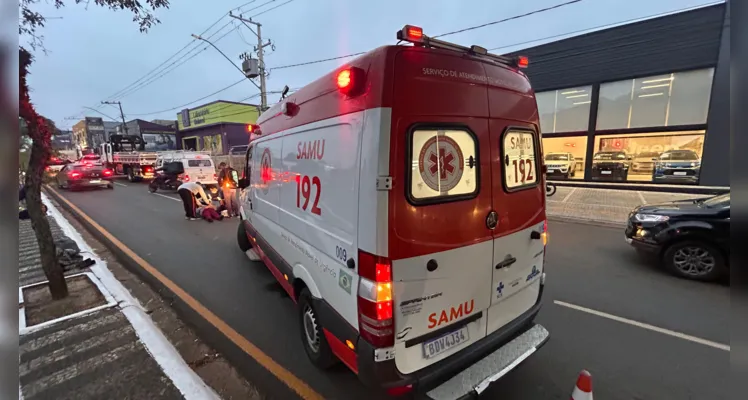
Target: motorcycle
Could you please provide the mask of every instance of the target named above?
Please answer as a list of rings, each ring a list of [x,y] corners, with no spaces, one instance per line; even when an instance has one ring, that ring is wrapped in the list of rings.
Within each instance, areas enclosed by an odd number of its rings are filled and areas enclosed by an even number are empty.
[[[177,176],[173,176],[165,174],[159,173],[149,184],[148,188],[151,193],[155,193],[158,190],[171,190],[176,191],[182,183]]]
[[[546,193],[547,197],[553,196],[556,193],[557,189],[556,185],[555,184],[550,182],[546,182]]]

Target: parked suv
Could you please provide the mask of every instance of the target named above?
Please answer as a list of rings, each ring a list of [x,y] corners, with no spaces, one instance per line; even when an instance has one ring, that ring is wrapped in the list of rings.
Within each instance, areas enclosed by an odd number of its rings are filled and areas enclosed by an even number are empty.
[[[692,150],[669,150],[662,153],[658,158],[654,159],[653,181],[660,182],[672,182],[697,183],[700,171],[701,160],[697,153]]]
[[[548,153],[544,158],[547,169],[547,177],[563,177],[568,179],[574,176],[576,171],[576,162],[573,155],[571,153],[563,152],[556,152],[552,153]]]
[[[605,151],[596,153],[593,157],[591,176],[592,180],[614,180],[623,181],[627,180],[629,165],[631,159],[624,151]]]
[[[631,171],[637,173],[652,173],[654,168],[654,160],[659,157],[660,153],[656,152],[642,152],[635,155],[632,160]]]

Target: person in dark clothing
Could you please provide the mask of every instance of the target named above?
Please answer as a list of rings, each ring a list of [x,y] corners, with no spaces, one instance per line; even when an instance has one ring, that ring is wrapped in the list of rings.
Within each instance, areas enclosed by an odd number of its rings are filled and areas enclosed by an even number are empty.
[[[214,206],[210,205],[206,206],[198,207],[197,212],[202,218],[211,223],[216,220],[223,220],[223,216],[218,212]]]
[[[238,215],[239,209],[236,198],[236,190],[238,186],[238,173],[224,162],[219,163],[219,171],[217,179],[222,192],[223,201],[229,217],[233,217]]]

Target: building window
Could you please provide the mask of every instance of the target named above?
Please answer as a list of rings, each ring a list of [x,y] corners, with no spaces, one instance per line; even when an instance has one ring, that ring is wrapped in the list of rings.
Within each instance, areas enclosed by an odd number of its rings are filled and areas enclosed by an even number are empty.
[[[591,174],[592,180],[603,181],[642,181],[664,183],[687,184],[698,184],[704,141],[705,131],[685,131],[680,132],[631,134],[625,135],[600,135],[595,138],[595,146]]]
[[[597,124],[597,130],[702,124],[706,123],[714,68],[639,78],[601,84],[600,91]]]
[[[588,127],[592,89],[590,86],[579,87],[536,93],[536,99],[540,116],[541,132],[544,134],[553,133],[568,132],[587,131]]]
[[[543,138],[544,163],[547,168],[547,178],[552,180],[563,179],[571,179],[580,180],[584,179],[585,173],[585,160],[587,145],[587,136],[580,136],[578,137],[548,138]]]

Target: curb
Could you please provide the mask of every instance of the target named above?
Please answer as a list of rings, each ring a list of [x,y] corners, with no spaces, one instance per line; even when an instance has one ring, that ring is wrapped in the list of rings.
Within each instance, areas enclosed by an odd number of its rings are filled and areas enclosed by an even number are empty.
[[[618,228],[622,229],[626,228],[627,224],[613,221],[592,219],[567,217],[548,214],[547,216],[548,220],[569,223],[573,223],[580,224],[597,226],[611,228]]]
[[[113,242],[102,232],[74,209],[67,204],[68,200],[52,188],[44,187],[44,193],[53,198],[82,225],[87,232],[106,247],[123,267],[140,278],[143,282],[149,286],[176,312],[180,319],[192,328],[204,343],[220,354],[248,381],[262,394],[278,394],[277,398],[291,399],[298,398],[313,400],[322,399],[315,393],[300,393],[290,387],[237,343],[234,337],[230,337],[219,329],[215,321],[207,319],[176,293],[150,272],[142,267],[128,254]]]
[[[101,259],[83,238],[80,234],[60,212],[55,205],[50,202],[48,206],[49,213],[53,216],[65,234],[79,246],[80,250],[89,253],[96,264],[90,267],[91,273],[109,293],[132,327],[140,341],[160,368],[186,400],[220,399],[216,392],[199,377],[195,371],[190,368],[176,349],[151,319],[142,306],[130,293],[112,274],[106,266],[106,262]],[[50,197],[54,198],[60,206],[65,207],[54,191],[45,188],[42,194],[42,199],[48,202]]]

